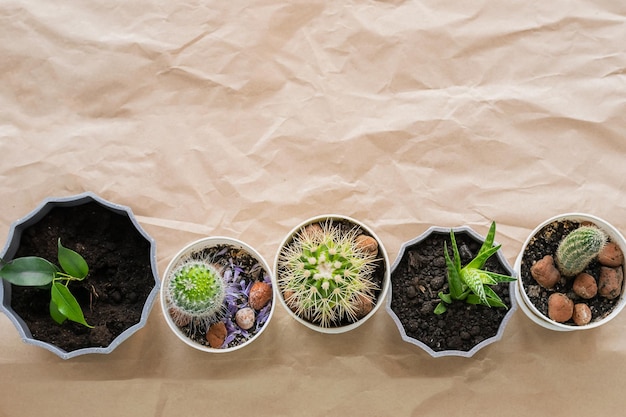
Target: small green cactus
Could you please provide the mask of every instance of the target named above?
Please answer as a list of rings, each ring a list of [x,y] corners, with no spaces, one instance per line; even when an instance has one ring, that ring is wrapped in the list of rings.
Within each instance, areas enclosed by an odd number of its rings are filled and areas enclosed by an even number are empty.
[[[178,324],[195,320],[206,325],[210,324],[220,317],[223,312],[226,293],[226,286],[220,272],[210,264],[201,260],[190,259],[174,270],[166,287],[167,297],[172,306],[171,311],[172,319]]]
[[[323,327],[329,327],[347,318],[351,323],[368,313],[363,311],[363,306],[372,304],[377,287],[370,278],[376,267],[377,247],[374,251],[369,247],[360,243],[362,235],[357,227],[346,232],[338,225],[333,225],[332,220],[324,223],[308,225],[295,235],[292,242],[281,250],[278,261],[279,271],[277,280],[288,306],[299,316]]]
[[[592,226],[582,226],[567,235],[560,243],[556,253],[557,265],[562,274],[566,276],[574,276],[583,271],[587,266],[599,253],[605,245],[608,239],[607,235],[603,231],[596,227]]]

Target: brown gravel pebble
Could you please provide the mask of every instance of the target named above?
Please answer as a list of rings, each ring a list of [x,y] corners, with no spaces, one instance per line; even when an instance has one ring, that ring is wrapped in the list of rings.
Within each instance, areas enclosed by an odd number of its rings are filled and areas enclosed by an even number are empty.
[[[356,246],[361,249],[365,252],[371,254],[375,256],[378,254],[378,244],[376,240],[370,236],[369,236],[363,234],[356,237]]]
[[[603,266],[617,267],[622,265],[624,261],[624,256],[622,251],[617,244],[613,242],[608,242],[604,247],[598,256],[598,260]]]
[[[589,274],[585,273],[578,274],[573,283],[573,290],[576,294],[584,299],[590,299],[596,296],[598,289],[596,281],[594,277]]]
[[[220,348],[223,344],[227,335],[227,331],[226,328],[225,323],[221,322],[217,322],[210,326],[209,330],[207,332],[206,337],[207,341],[212,348]]]
[[[543,287],[547,289],[553,288],[560,279],[561,277],[560,273],[554,263],[554,258],[550,255],[546,255],[540,260],[533,264],[530,270],[532,277]]]
[[[572,317],[574,308],[574,304],[572,300],[562,293],[553,293],[548,300],[548,316],[553,320],[557,322],[563,323],[567,321]]]
[[[252,286],[250,290],[249,297],[249,306],[258,311],[262,309],[272,298],[272,289],[271,285],[261,281],[256,281]]]
[[[608,299],[616,299],[621,293],[623,278],[623,271],[621,267],[618,268],[602,267],[598,281],[598,293],[602,296]]]
[[[574,307],[572,318],[576,325],[586,325],[591,321],[592,317],[592,313],[590,307],[583,303],[577,303]]]

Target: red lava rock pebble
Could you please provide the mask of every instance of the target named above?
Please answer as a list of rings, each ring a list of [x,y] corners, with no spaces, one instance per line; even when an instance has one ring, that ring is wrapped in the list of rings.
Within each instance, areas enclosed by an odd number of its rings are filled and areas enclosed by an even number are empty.
[[[356,311],[356,315],[360,318],[365,316],[371,312],[373,308],[373,302],[368,298],[364,296],[360,295],[359,294],[358,298],[355,303]]]
[[[591,309],[586,304],[582,303],[574,304],[574,308],[572,318],[575,324],[580,326],[581,325],[586,325],[591,321],[592,317]]]
[[[363,234],[356,237],[356,246],[361,249],[365,252],[371,254],[375,256],[378,254],[378,244],[376,240],[370,236],[364,235]]]
[[[595,278],[589,274],[585,273],[579,273],[576,277],[573,283],[573,291],[579,296],[584,299],[590,299],[596,296],[598,288]]]
[[[598,255],[598,260],[602,265],[607,266],[614,267],[618,267],[622,265],[624,261],[624,255],[622,251],[618,245],[613,242],[608,242],[604,247]]]
[[[250,290],[249,297],[249,306],[258,311],[262,309],[272,298],[272,288],[270,284],[260,281],[256,281],[253,285]]]
[[[220,348],[223,344],[227,335],[227,330],[224,322],[217,322],[210,326],[209,330],[207,332],[206,337],[207,341],[212,348]]]
[[[562,293],[553,293],[548,300],[548,316],[553,320],[557,322],[563,323],[567,321],[572,317],[574,308],[574,304],[572,300]]]
[[[616,299],[621,293],[623,278],[623,271],[621,267],[619,268],[602,267],[598,281],[598,293],[602,296],[608,299]]]
[[[531,274],[536,281],[543,287],[547,289],[553,288],[560,279],[561,277],[560,273],[556,267],[554,263],[554,259],[551,255],[547,255],[542,259],[533,264],[530,270]]]

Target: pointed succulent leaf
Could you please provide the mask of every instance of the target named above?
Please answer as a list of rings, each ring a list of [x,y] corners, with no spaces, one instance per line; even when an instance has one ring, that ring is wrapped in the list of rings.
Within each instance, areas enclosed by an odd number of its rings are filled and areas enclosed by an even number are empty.
[[[441,314],[445,313],[447,310],[445,303],[441,302],[440,301],[434,310],[434,314],[440,315]]]
[[[77,301],[66,286],[58,282],[53,282],[51,292],[52,301],[56,304],[58,311],[70,320],[84,325],[91,328],[93,327],[86,322],[81,308]]]
[[[56,266],[43,258],[35,257],[21,257],[7,263],[0,269],[0,277],[15,285],[24,286],[42,286],[49,285],[58,271]]]
[[[489,249],[481,250],[477,256],[469,263],[465,266],[469,268],[481,269],[489,258],[497,252],[501,248],[500,244]]]
[[[496,226],[495,222],[492,221],[490,228],[484,242],[483,243],[479,251],[479,254],[493,247],[493,245],[495,238]]]
[[[448,303],[448,304],[452,303],[452,299],[450,295],[442,292],[439,292],[438,295],[439,298],[446,303]]]
[[[65,247],[61,243],[60,237],[58,240],[58,261],[63,270],[68,274],[76,278],[82,279],[86,277],[89,271],[87,263],[81,255],[74,251]]]
[[[461,277],[462,280],[476,296],[478,296],[482,303],[487,304],[485,292],[478,270],[471,268],[465,268],[461,271]]]
[[[516,281],[516,278],[515,278],[511,276],[500,274],[488,271],[482,270],[480,271],[485,274],[490,276],[491,279],[493,284]]]
[[[462,279],[460,273],[460,268],[457,268],[448,253],[447,246],[444,241],[444,254],[447,268],[448,280],[449,288],[452,298],[457,299],[463,291],[463,284]],[[457,246],[453,246],[454,249]]]

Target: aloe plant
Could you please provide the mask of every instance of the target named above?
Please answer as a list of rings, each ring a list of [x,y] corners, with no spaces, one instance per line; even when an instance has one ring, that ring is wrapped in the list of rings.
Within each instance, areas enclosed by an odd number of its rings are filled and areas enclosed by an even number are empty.
[[[89,272],[89,267],[83,257],[76,252],[63,246],[59,237],[57,246],[59,267],[44,258],[31,256],[17,258],[7,262],[0,258],[0,278],[4,279],[14,285],[34,287],[51,290],[51,297],[49,309],[52,319],[60,325],[68,319],[88,327],[93,328],[86,321],[81,307],[68,287],[71,281],[83,281]]]
[[[495,273],[482,269],[487,260],[499,250],[501,245],[493,246],[497,224],[493,221],[485,240],[478,253],[468,264],[462,267],[459,253],[454,233],[450,230],[450,236],[454,258],[450,257],[446,243],[444,243],[444,253],[446,262],[449,293],[440,292],[438,295],[441,300],[434,310],[434,314],[443,314],[447,309],[447,305],[455,301],[464,301],[470,304],[480,304],[491,307],[507,307],[500,298],[490,286],[505,282],[515,281],[514,277]]]

